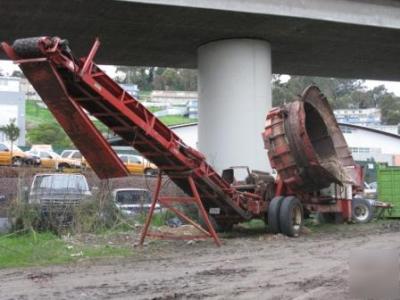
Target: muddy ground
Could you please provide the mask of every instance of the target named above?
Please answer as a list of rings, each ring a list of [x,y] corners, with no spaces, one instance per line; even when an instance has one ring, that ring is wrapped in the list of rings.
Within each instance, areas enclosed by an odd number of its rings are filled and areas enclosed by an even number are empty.
[[[391,223],[382,222],[365,225],[345,225],[316,228],[296,239],[270,235],[258,230],[239,229],[232,235],[223,237],[223,247],[218,248],[208,241],[192,243],[182,242],[151,242],[142,250],[133,248],[138,253],[129,258],[119,259],[110,259],[93,262],[87,261],[72,265],[22,269],[10,269],[0,270],[0,299],[202,299],[206,298],[217,299],[349,299],[348,278],[348,262],[351,251],[359,249],[400,249],[400,223],[396,221]]]

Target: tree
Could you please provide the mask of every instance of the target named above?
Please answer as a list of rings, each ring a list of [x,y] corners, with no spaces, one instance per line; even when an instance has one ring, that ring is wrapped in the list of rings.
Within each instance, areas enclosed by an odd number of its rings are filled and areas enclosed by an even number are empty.
[[[382,116],[382,121],[384,124],[391,125],[396,125],[400,123],[400,98],[396,97],[395,98],[393,94],[386,94],[382,99],[380,103],[381,114]]]
[[[50,144],[57,148],[69,148],[72,146],[72,142],[63,130],[57,123],[52,122],[50,123],[45,123],[41,124],[36,127],[31,129],[27,134],[27,139],[30,144]]]
[[[149,91],[154,89],[159,90],[197,91],[197,71],[192,69],[178,69],[172,68],[150,67],[135,67],[119,66],[117,68],[117,72],[126,74],[123,76],[116,78],[119,83],[124,83],[137,84],[140,90]]]
[[[154,69],[156,68],[150,67],[136,67],[122,66],[118,66],[116,70],[116,72],[122,72],[126,74],[125,78],[119,83],[132,84],[137,84],[140,90],[145,90],[147,91],[152,89],[153,78],[154,74]]]
[[[16,121],[15,117],[14,119],[10,119],[10,123],[6,125],[0,127],[0,131],[4,133],[9,141],[10,141],[11,146],[10,144],[11,157],[12,155],[14,142],[18,139],[20,134],[20,130],[18,126],[17,127],[15,123]]]

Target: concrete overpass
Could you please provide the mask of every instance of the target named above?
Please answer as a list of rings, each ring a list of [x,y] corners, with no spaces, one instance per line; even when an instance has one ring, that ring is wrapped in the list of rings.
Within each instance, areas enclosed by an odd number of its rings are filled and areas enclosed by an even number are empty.
[[[400,51],[400,5],[398,1],[380,0],[305,0],[301,1],[281,0],[264,1],[260,0],[146,0],[139,1],[93,0],[89,1],[69,0],[36,0],[2,0],[0,6],[0,40],[12,40],[22,36],[57,35],[69,39],[73,50],[79,55],[84,55],[94,37],[99,36],[104,44],[96,59],[101,64],[144,65],[199,68],[200,104],[199,147],[218,169],[234,164],[245,164],[261,169],[266,163],[266,156],[263,150],[260,136],[266,111],[271,102],[270,78],[271,72],[278,73],[392,80],[400,80],[400,62],[398,58]]]

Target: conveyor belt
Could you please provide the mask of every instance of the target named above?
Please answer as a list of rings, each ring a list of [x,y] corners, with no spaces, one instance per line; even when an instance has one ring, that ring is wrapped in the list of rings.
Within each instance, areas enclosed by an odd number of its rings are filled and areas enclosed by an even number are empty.
[[[179,137],[159,120],[136,99],[109,77],[92,61],[99,45],[97,40],[87,58],[79,60],[73,56],[66,41],[58,38],[41,37],[16,40],[12,47],[5,43],[1,44],[8,56],[19,63],[22,70],[60,124],[100,178],[109,178],[129,175],[126,168],[90,119],[87,114],[94,116],[125,141],[127,145],[131,145],[167,175],[181,188],[187,193],[192,193],[184,175],[192,174],[205,208],[217,207],[221,208],[221,213],[226,216],[240,219],[248,219],[252,216],[246,209],[247,198],[261,201],[257,195],[244,194],[231,187],[205,160],[202,154],[186,145]]]

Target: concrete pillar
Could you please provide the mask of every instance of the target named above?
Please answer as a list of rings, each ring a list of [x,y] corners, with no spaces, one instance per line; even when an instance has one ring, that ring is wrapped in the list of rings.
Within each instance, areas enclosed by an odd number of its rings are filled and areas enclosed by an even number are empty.
[[[245,165],[253,169],[269,171],[270,167],[261,136],[264,126],[267,110],[271,108],[271,49],[269,43],[261,40],[247,39],[230,39],[213,42],[202,46],[198,50],[199,94],[199,150],[206,155],[207,161],[211,164],[220,172],[224,169],[231,166]]]

